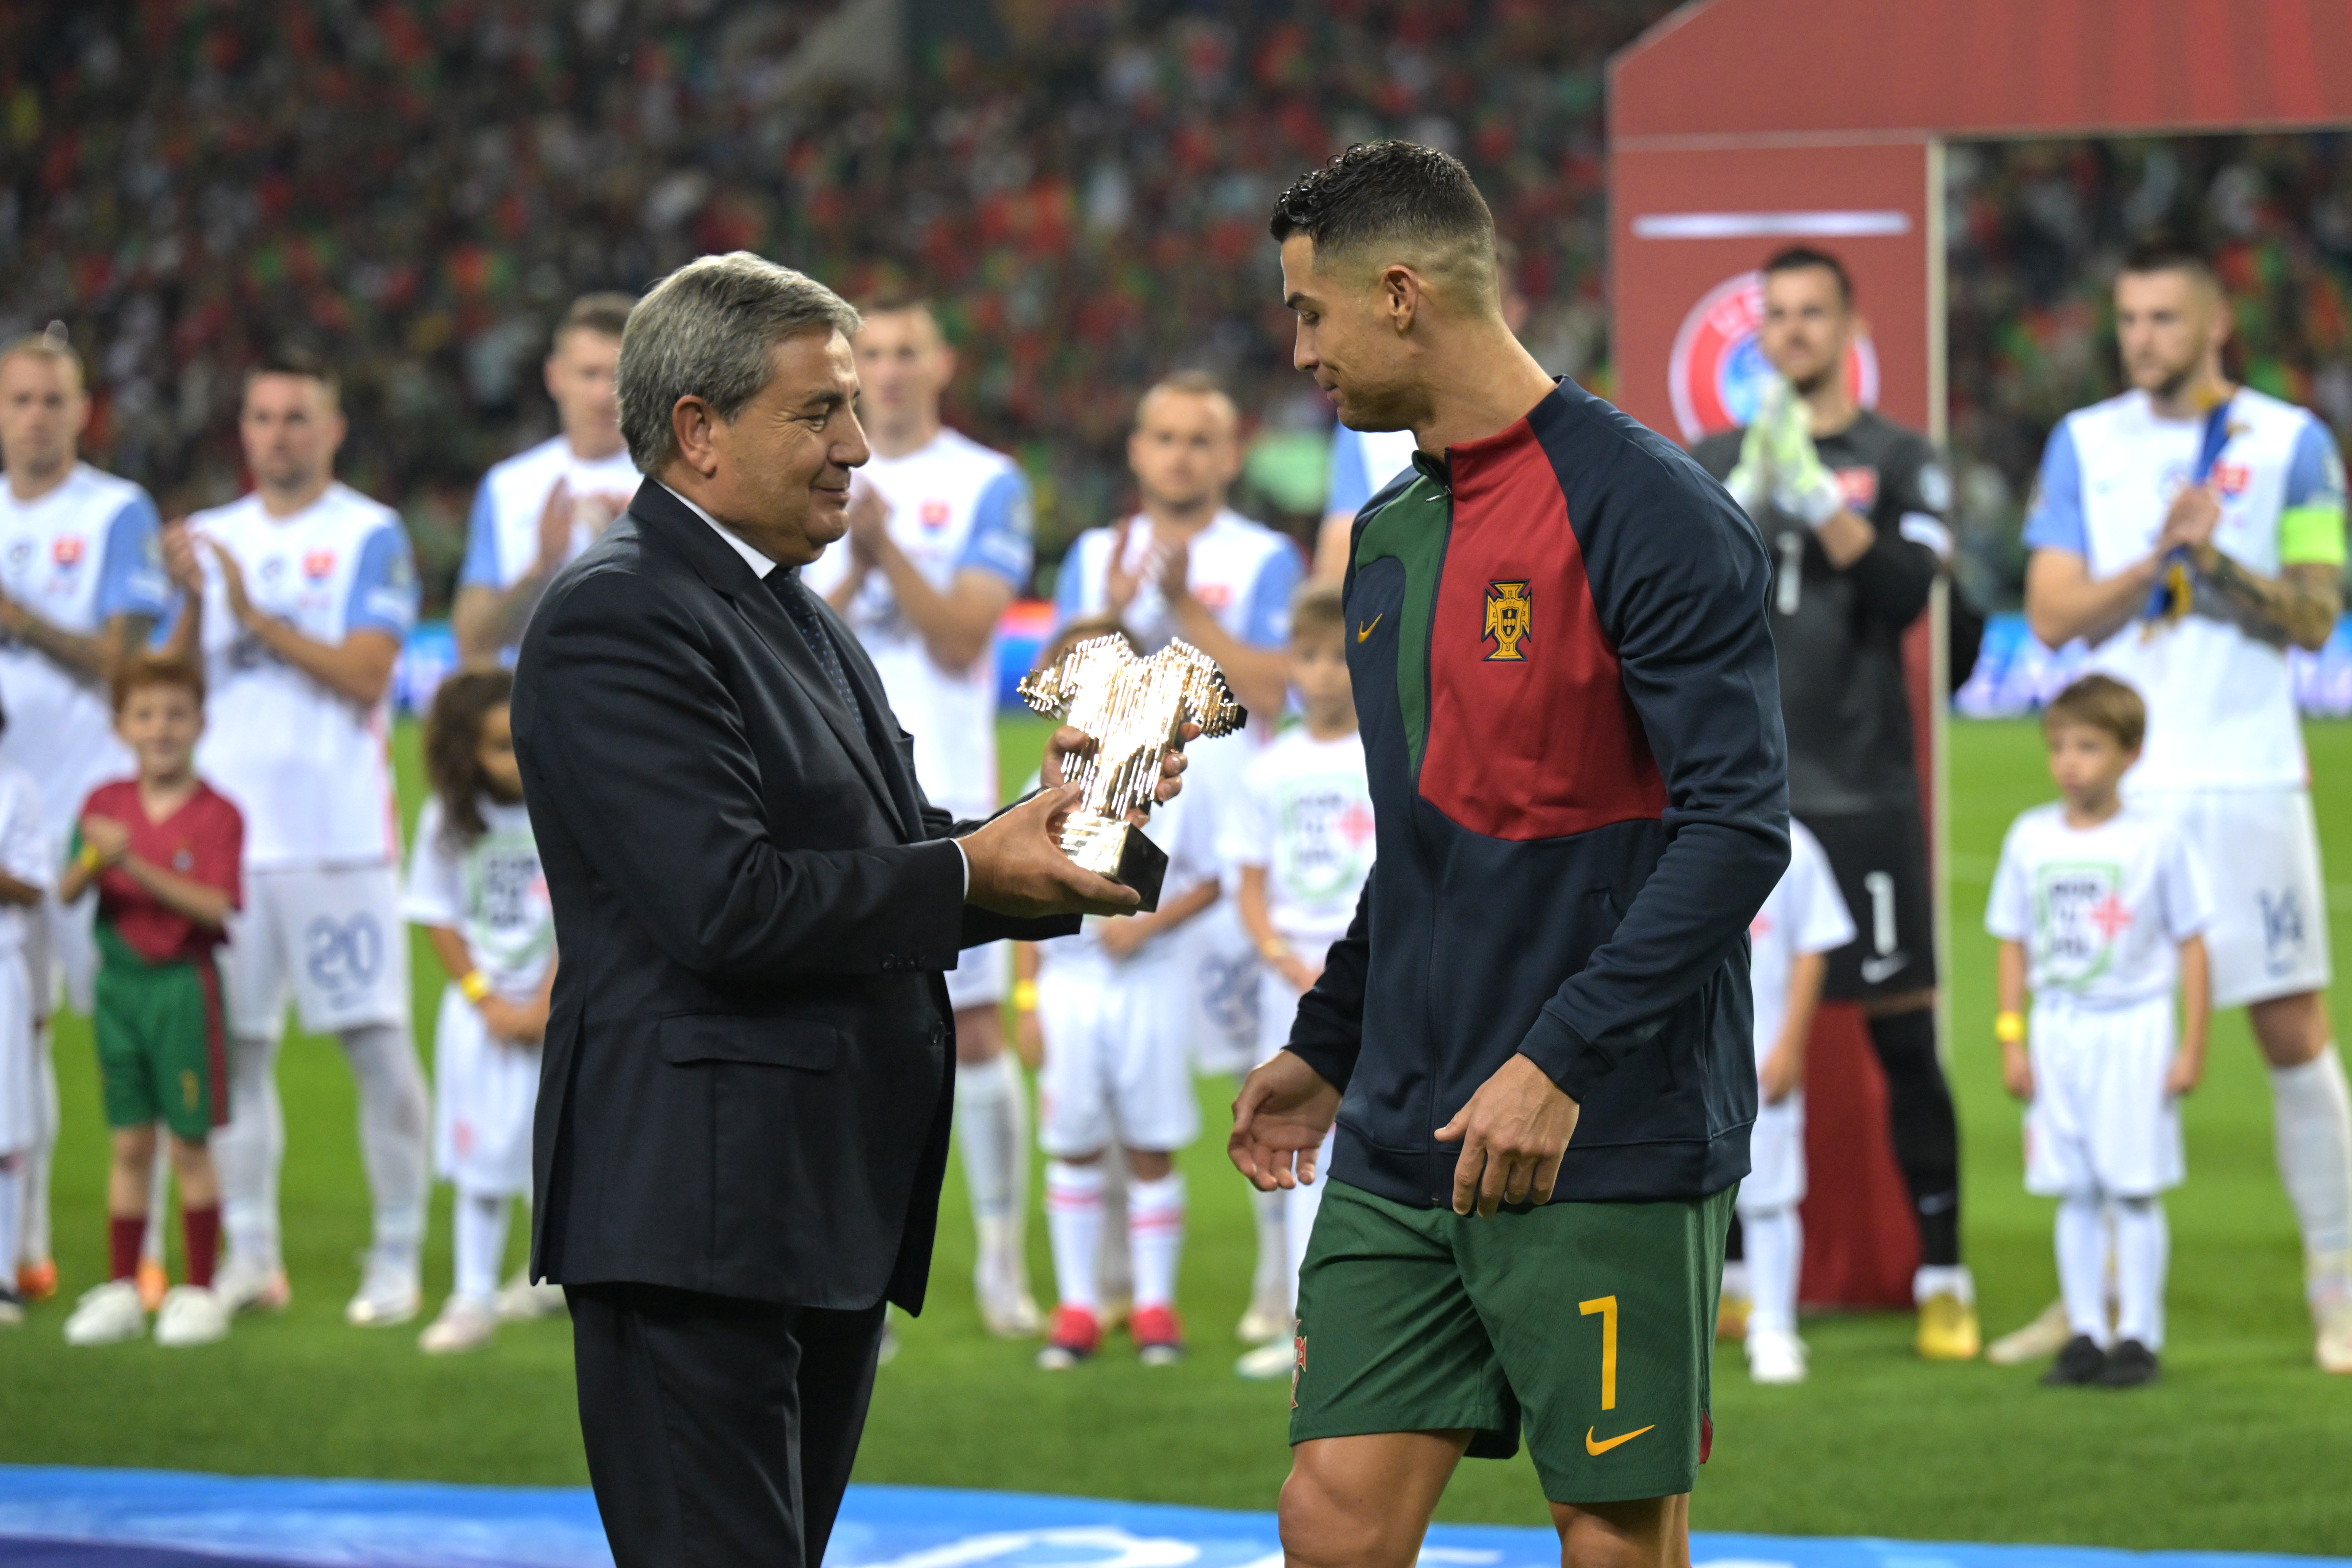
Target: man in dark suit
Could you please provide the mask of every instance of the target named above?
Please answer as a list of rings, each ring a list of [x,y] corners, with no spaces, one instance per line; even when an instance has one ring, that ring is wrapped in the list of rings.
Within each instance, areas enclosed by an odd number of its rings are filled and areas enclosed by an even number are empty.
[[[1134,894],[1080,869],[1054,846],[1063,760],[1085,741],[1061,731],[1043,763],[1049,788],[984,824],[954,824],[926,802],[877,676],[845,626],[796,574],[844,531],[852,470],[869,455],[854,411],[856,311],[820,284],[743,252],[691,262],[657,286],[629,319],[618,370],[624,435],[646,481],[622,519],[551,584],[523,640],[513,701],[516,739],[562,952],[548,1030],[535,1142],[534,1273],[564,1285],[573,1315],[580,1410],[592,1480],[619,1565],[817,1563],[851,1470],[888,1301],[920,1308],[947,1151],[955,1056],[942,972],[977,942],[1074,931],[1078,913],[1130,910]],[[1171,756],[1160,791],[1172,795],[1181,758]]]

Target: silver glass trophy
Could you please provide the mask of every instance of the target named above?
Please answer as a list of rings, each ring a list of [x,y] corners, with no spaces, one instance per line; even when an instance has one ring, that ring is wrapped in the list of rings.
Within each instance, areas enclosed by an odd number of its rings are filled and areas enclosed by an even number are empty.
[[[1154,801],[1164,752],[1182,743],[1182,726],[1196,722],[1206,739],[1239,731],[1248,718],[1213,659],[1179,638],[1148,658],[1139,658],[1123,637],[1107,635],[1074,644],[1052,665],[1034,671],[1020,683],[1019,693],[1034,711],[1065,721],[1097,742],[1095,751],[1077,761],[1068,779],[1085,791],[1061,828],[1060,848],[1079,865],[1138,892],[1143,912],[1157,909],[1168,856],[1126,817],[1130,810],[1149,811]]]

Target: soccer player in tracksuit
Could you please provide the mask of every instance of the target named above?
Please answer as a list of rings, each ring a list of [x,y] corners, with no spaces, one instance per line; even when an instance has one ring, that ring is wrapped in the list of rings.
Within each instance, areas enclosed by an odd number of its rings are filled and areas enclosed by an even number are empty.
[[[1555,383],[1512,337],[1500,313],[1490,212],[1458,161],[1409,142],[1357,145],[1283,194],[1272,226],[1297,330],[1295,356],[1352,426],[1415,429],[1414,466],[1358,514],[1345,590],[1349,669],[1374,805],[1377,856],[1354,920],[1300,1005],[1288,1044],[1244,1084],[1229,1152],[1260,1190],[1296,1186],[1336,1120],[1329,1181],[1300,1275],[1292,1471],[1281,1499],[1282,1536],[1294,1560],[1409,1563],[1459,1458],[1512,1454],[1524,1432],[1571,1565],[1623,1560],[1687,1563],[1688,1493],[1707,1445],[1707,1385],[1723,1245],[1758,1104],[1746,931],[1788,862],[1787,784],[1763,547],[1752,522],[1685,454],[1570,383]]]
[[[2347,546],[2345,468],[2327,427],[2309,411],[2224,379],[2221,353],[2231,330],[2228,306],[2210,266],[2196,252],[2158,243],[2128,256],[2116,282],[2116,331],[2131,392],[2069,415],[2051,435],[2023,540],[2032,551],[2025,604],[2035,634],[2053,647],[2080,637],[2092,645],[2090,665],[2135,687],[2148,708],[2144,754],[2123,781],[2126,801],[2160,815],[2198,851],[2211,882],[2214,920],[2207,933],[2214,1008],[2245,1007],[2273,1089],[2278,1166],[2302,1231],[2318,1365],[2352,1374],[2352,1098],[2328,1020],[2328,901],[2286,648],[2322,647],[2340,615]]]
[[[1770,620],[1779,658],[1788,744],[1790,810],[1822,842],[1859,932],[1830,957],[1822,997],[1859,1004],[1887,1085],[1891,1143],[1906,1184],[1919,1238],[1917,1351],[1933,1359],[1973,1358],[1980,1345],[1972,1278],[1961,1260],[1958,1126],[1935,1036],[1935,907],[1902,647],[1906,629],[1925,612],[1948,542],[1949,479],[1927,440],[1858,405],[1845,369],[1856,326],[1850,279],[1830,253],[1796,247],[1765,263],[1760,345],[1778,374],[1750,426],[1702,441],[1693,453],[1754,516],[1775,563]]]

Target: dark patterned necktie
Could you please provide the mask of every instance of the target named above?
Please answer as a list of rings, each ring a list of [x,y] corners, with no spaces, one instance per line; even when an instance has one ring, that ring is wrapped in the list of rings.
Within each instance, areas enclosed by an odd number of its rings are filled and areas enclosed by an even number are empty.
[[[768,574],[764,581],[799,630],[810,650],[851,715],[862,717],[862,710],[846,673],[838,650],[808,590],[793,571],[780,567]]]

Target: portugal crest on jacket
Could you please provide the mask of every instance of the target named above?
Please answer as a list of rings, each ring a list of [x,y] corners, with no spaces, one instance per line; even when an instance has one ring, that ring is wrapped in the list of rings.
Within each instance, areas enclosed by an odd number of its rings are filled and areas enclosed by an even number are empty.
[[[1528,580],[1490,580],[1486,591],[1483,638],[1494,642],[1494,649],[1484,656],[1487,661],[1523,661],[1526,657],[1519,646],[1529,631],[1531,603]]]

